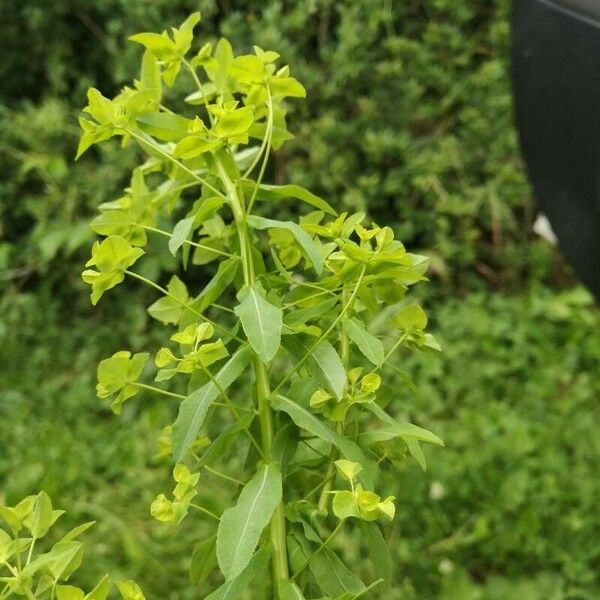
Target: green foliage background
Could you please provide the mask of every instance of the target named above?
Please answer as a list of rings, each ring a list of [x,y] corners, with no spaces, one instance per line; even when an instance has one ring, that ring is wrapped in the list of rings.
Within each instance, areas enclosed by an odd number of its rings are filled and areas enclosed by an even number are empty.
[[[241,51],[253,43],[279,51],[308,90],[309,99],[289,119],[297,139],[271,167],[271,181],[290,180],[315,190],[337,207],[366,208],[379,224],[392,224],[408,248],[432,256],[432,279],[424,298],[446,352],[431,360],[407,357],[399,366],[413,377],[420,391],[416,397],[400,379],[393,402],[403,403],[408,417],[442,434],[448,448],[429,451],[431,471],[424,475],[411,465],[401,474],[388,473],[390,490],[398,496],[398,516],[389,539],[396,552],[397,599],[597,598],[600,593],[597,496],[600,452],[594,425],[600,388],[600,317],[583,291],[575,287],[559,258],[530,232],[535,210],[520,160],[512,118],[508,71],[509,1],[445,0],[262,1],[120,0],[31,0],[0,4],[0,34],[5,50],[0,66],[0,493],[10,502],[43,486],[74,521],[91,517],[102,521],[88,537],[95,558],[87,566],[90,581],[105,571],[137,577],[154,598],[192,598],[183,551],[197,532],[187,530],[175,539],[151,519],[147,507],[170,473],[155,459],[157,425],[172,408],[146,398],[115,419],[94,395],[95,363],[123,346],[137,349],[154,338],[151,322],[135,301],[142,289],[121,287],[117,308],[106,305],[92,312],[79,274],[93,236],[86,225],[97,204],[116,198],[133,161],[111,144],[93,149],[80,163],[72,164],[78,133],[75,118],[90,84],[111,95],[134,73],[140,50],[125,42],[128,34],[177,23],[192,10],[203,11],[202,29],[211,40],[226,34]],[[217,483],[206,478],[207,495]]]

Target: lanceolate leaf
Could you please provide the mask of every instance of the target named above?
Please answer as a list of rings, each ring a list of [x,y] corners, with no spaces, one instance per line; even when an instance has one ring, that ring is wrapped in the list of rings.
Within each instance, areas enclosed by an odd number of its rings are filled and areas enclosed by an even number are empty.
[[[358,522],[367,542],[370,557],[376,577],[384,580],[383,587],[389,587],[393,574],[393,566],[388,546],[383,536],[379,527],[376,523],[362,520]]]
[[[281,475],[274,464],[261,464],[253,477],[244,487],[235,506],[227,510],[222,514],[217,535],[217,555],[220,568],[227,581],[234,579],[246,568],[251,559],[263,530],[267,525],[273,512],[282,499],[282,480]]]
[[[359,439],[366,444],[388,441],[395,438],[412,439],[438,445],[443,446],[444,442],[436,435],[428,430],[419,427],[410,423],[397,423],[383,428],[365,432],[359,435]]]
[[[361,449],[351,440],[343,437],[328,426],[305,407],[282,395],[277,395],[271,399],[271,404],[276,410],[286,412],[292,419],[297,426],[308,431],[323,440],[337,447],[344,456],[348,459],[359,463],[364,466],[367,465],[368,461]],[[372,483],[371,477],[367,468],[360,474],[359,479],[365,481],[365,484]]]
[[[261,184],[256,197],[260,200],[271,201],[277,201],[286,198],[296,198],[322,211],[333,216],[337,216],[336,211],[323,199],[317,196],[311,192],[297,185],[280,185],[282,186]],[[255,182],[245,180],[243,184],[244,191],[252,192]]]
[[[296,539],[300,544],[305,557],[307,558],[311,557],[309,567],[323,592],[333,597],[337,597],[345,593],[358,594],[365,591],[366,587],[361,580],[352,573],[343,563],[333,551],[326,549],[315,555],[318,546],[310,542],[302,534],[296,534]]]
[[[283,313],[281,308],[275,306],[266,300],[257,288],[253,287],[242,291],[240,304],[235,307],[234,311],[241,321],[242,327],[252,347],[262,360],[267,364],[274,357],[280,345]]]
[[[285,336],[284,343],[286,349],[292,353],[296,359],[302,360],[305,355],[309,355],[304,363],[316,380],[330,391],[340,401],[346,384],[346,372],[339,356],[334,348],[327,340],[323,340],[315,346],[315,340],[309,336],[300,335]]]
[[[430,431],[409,423],[399,423],[375,403],[370,403],[365,406],[386,425],[383,428],[365,432],[359,436],[362,442],[369,444],[370,443],[387,441],[397,437],[405,439],[412,439],[443,446],[445,445],[442,439]]]
[[[201,585],[211,574],[217,564],[216,553],[216,533],[212,536],[196,545],[192,555],[190,569],[190,577],[193,583],[197,586]]]
[[[323,271],[323,259],[319,249],[309,234],[296,223],[289,221],[279,221],[256,216],[249,216],[247,219],[248,225],[253,228],[261,230],[272,228],[279,228],[288,230],[293,234],[297,241],[304,250],[311,261],[316,272],[320,276]]]
[[[356,345],[360,351],[370,362],[379,367],[383,364],[384,358],[384,348],[382,342],[376,337],[367,331],[363,322],[355,318],[351,318],[344,321],[343,326],[345,331],[348,336]]]
[[[195,218],[194,216],[182,220],[177,223],[174,228],[168,243],[169,251],[175,256],[178,249],[184,244],[188,237],[192,228]]]
[[[250,361],[252,352],[248,346],[243,346],[235,352],[229,360],[217,373],[214,377],[214,381],[209,381],[203,386],[186,397],[180,405],[178,416],[173,426],[172,436],[173,454],[176,462],[180,462],[188,449],[194,442],[203,423],[208,409],[220,393],[216,383],[225,391],[241,374]]]
[[[236,257],[225,260],[220,263],[216,274],[197,297],[192,301],[191,306],[195,311],[202,312],[212,304],[217,301],[222,294],[232,282],[235,276],[239,266],[239,259]]]
[[[300,589],[296,584],[291,582],[287,580],[283,580],[280,584],[279,594],[280,600],[305,600],[305,597]]]
[[[247,590],[248,586],[252,580],[260,571],[265,569],[269,560],[271,553],[271,546],[265,546],[258,551],[251,559],[246,568],[235,578],[227,582],[205,598],[205,600],[234,600],[239,597]]]

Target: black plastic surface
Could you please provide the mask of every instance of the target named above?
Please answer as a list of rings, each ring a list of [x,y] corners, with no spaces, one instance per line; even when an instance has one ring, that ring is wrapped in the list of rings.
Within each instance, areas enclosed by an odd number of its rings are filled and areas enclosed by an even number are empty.
[[[576,0],[549,1],[545,0],[515,0],[513,15],[513,74],[517,122],[520,131],[521,145],[535,193],[543,212],[547,215],[558,238],[560,246],[584,283],[600,298],[600,22],[594,22],[583,8],[594,4],[600,13],[599,2]]]

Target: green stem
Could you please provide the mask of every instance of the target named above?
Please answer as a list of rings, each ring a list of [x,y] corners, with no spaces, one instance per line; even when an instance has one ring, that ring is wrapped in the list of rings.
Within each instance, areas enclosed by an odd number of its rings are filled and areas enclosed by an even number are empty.
[[[130,382],[129,385],[134,385],[141,388],[163,395],[182,400],[186,398],[186,396],[172,392],[150,385],[138,382]]]
[[[194,242],[190,240],[184,240],[183,243],[194,247],[206,250],[218,255],[224,256],[228,258],[235,258],[235,256],[229,253],[201,244]],[[150,231],[170,238],[172,234],[167,231],[157,228],[151,226],[141,225],[142,228],[148,231]]]
[[[194,68],[187,60],[183,60],[183,62],[186,67],[190,72],[200,93],[203,102],[205,106],[209,121],[212,127],[213,123],[213,118],[211,113],[210,113],[208,100],[205,95],[200,81]]]
[[[219,471],[214,469],[207,465],[204,465],[204,469],[216,476],[236,484],[237,485],[242,486],[245,484],[241,480],[237,479]]]
[[[218,171],[225,188],[234,218],[239,239],[245,286],[253,287],[255,281],[254,269],[243,201],[235,184],[231,181],[222,157],[217,155],[215,158]],[[271,393],[268,373],[266,367],[256,353],[253,358],[253,366],[256,385],[259,421],[261,432],[261,441],[264,458],[268,464],[272,460],[273,424],[272,412],[269,400]],[[272,563],[274,588],[278,590],[280,581],[289,579],[285,517],[283,503],[280,503],[273,512],[270,523],[270,535],[273,548],[273,559]]]
[[[159,291],[166,296],[172,299],[183,307],[191,312],[206,322],[211,324],[215,329],[221,331],[228,336],[230,335],[235,339],[241,343],[246,343],[242,339],[234,335],[226,328],[213,321],[194,309],[189,305],[172,294],[166,289],[147,278],[134,272],[125,269],[124,273],[150,286]]]
[[[261,168],[255,183],[254,189],[248,205],[248,213],[250,213],[253,207],[255,199],[256,199],[260,185],[264,176],[270,153],[272,143],[273,125],[273,113],[271,93],[269,88],[267,86],[268,100],[269,114],[267,128],[265,135],[267,139],[267,143]]]
[[[220,521],[220,517],[213,513],[209,510],[199,505],[190,502],[190,506],[201,512],[210,516],[218,521]]]
[[[180,161],[176,159],[170,154],[158,145],[156,144],[154,139],[149,136],[145,137],[129,129],[125,129],[126,132],[143,145],[145,144],[151,146],[155,151],[190,175],[201,184],[205,186],[219,196],[225,198],[224,194]]]

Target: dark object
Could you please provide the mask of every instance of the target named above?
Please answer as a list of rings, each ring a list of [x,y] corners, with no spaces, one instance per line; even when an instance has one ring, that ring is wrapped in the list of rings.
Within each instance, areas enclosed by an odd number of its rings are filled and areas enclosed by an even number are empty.
[[[513,77],[515,92],[516,113],[522,148],[536,196],[554,231],[565,254],[584,283],[600,298],[600,0],[515,0],[513,14]]]

